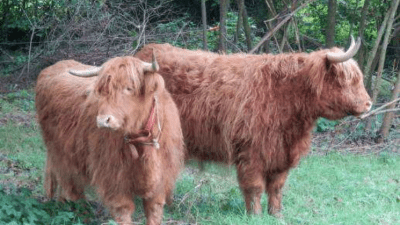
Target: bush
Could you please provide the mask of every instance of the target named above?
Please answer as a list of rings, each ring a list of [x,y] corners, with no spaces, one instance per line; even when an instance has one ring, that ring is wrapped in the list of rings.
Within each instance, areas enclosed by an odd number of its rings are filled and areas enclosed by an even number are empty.
[[[334,121],[323,118],[319,118],[317,121],[317,123],[316,127],[314,131],[319,132],[333,131],[336,125],[340,123],[338,121]]]
[[[64,203],[52,201],[42,203],[32,197],[32,192],[28,189],[25,188],[17,189],[13,186],[10,190],[6,190],[0,187],[0,224],[19,225],[36,224],[40,225],[57,224],[82,224],[81,221],[88,221],[88,218],[94,218],[93,210],[91,205],[85,201],[70,202]]]

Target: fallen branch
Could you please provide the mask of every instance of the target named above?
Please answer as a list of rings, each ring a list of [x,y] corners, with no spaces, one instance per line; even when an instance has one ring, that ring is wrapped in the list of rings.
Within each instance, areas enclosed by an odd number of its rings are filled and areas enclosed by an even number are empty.
[[[5,55],[9,57],[12,61],[6,61],[0,62],[0,63],[4,63],[15,62],[14,57],[13,57],[10,55],[4,50],[3,51],[0,47],[0,51]]]
[[[304,3],[291,13],[287,15],[285,19],[284,19],[277,25],[265,35],[257,45],[250,51],[249,50],[249,54],[252,54],[266,41],[287,22],[301,9],[307,6],[307,5],[316,0],[311,0]]]
[[[400,101],[400,98],[398,98],[394,100],[385,104],[378,108],[366,114],[360,116],[360,119],[363,119],[372,115],[380,114],[383,113],[391,111],[399,111],[400,109],[400,108],[397,108],[389,110],[381,110],[387,106],[399,101]]]
[[[189,197],[191,192],[196,192],[197,190],[198,189],[202,187],[202,185],[208,183],[208,181],[203,179],[201,180],[200,180],[198,185],[191,190],[183,196],[181,200],[178,205],[178,207]],[[190,207],[189,208],[190,210]]]

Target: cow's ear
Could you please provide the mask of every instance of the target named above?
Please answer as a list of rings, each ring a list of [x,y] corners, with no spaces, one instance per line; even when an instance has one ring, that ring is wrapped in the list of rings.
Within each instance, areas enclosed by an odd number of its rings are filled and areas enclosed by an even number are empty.
[[[102,76],[99,80],[97,84],[97,89],[96,87],[97,92],[101,95],[109,95],[111,86],[111,75],[105,75],[107,76]]]
[[[164,89],[165,87],[164,78],[163,80],[162,76],[156,73],[152,73],[154,74],[147,74],[145,75],[144,92],[146,94],[151,93],[155,91],[159,91]]]

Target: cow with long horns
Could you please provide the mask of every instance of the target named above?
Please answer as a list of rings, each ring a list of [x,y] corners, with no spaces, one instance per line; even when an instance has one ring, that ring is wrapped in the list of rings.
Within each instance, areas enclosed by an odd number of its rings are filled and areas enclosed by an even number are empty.
[[[239,183],[245,199],[247,212],[258,214],[262,212],[260,203],[261,195],[265,190],[268,195],[268,213],[275,215],[280,215],[282,196],[282,189],[290,169],[297,165],[301,157],[309,151],[313,126],[319,117],[335,120],[350,115],[357,116],[369,110],[372,104],[363,84],[363,75],[356,62],[351,58],[356,54],[361,42],[352,40],[351,47],[345,52],[337,48],[321,50],[309,53],[297,53],[273,55],[268,54],[258,55],[239,54],[223,55],[201,51],[192,51],[174,47],[168,44],[149,44],[135,55],[142,60],[149,61],[154,50],[157,55],[161,74],[180,111],[183,132],[189,156],[202,160],[222,162],[236,165]]]
[[[134,57],[118,57],[108,61],[101,67],[91,67],[72,60],[61,61],[43,70],[38,77],[36,89],[36,105],[38,117],[47,149],[45,186],[48,197],[53,197],[59,185],[59,199],[76,200],[84,197],[84,187],[93,186],[118,223],[131,224],[131,215],[134,210],[133,196],[140,196],[143,200],[144,208],[148,224],[161,224],[164,205],[172,193],[175,181],[183,164],[185,152],[178,110],[170,95],[165,88],[163,78],[157,73],[158,67],[157,62],[145,63]]]

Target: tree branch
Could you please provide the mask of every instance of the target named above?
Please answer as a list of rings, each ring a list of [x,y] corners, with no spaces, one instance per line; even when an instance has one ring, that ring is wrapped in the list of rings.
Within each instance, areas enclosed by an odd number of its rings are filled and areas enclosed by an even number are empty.
[[[388,110],[381,110],[387,106],[399,101],[400,101],[400,98],[398,98],[390,102],[386,103],[380,107],[366,114],[360,116],[360,119],[363,119],[372,115],[374,115],[382,113],[388,112]],[[397,109],[393,109],[392,111],[396,111],[400,110],[400,108],[395,108]]]
[[[307,6],[307,5],[316,0],[311,0],[304,3],[300,6],[294,11],[286,16],[286,18],[284,19],[277,25],[264,36],[261,40],[249,53],[252,54],[267,40],[278,30],[279,30],[281,26],[282,26],[287,22],[301,9]]]

